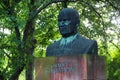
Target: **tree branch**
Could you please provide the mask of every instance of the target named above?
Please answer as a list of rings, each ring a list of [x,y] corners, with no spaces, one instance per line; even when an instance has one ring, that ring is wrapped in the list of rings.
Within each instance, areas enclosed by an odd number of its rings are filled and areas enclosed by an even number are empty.
[[[21,40],[20,36],[20,32],[17,25],[16,27],[15,25],[15,31],[17,40],[21,41],[19,40]]]
[[[4,77],[3,73],[0,71],[0,80],[5,80]]]
[[[108,2],[110,5],[111,6],[116,10],[119,10],[119,8],[115,6],[113,5],[115,4],[113,4],[108,0],[105,1]]]
[[[7,56],[10,60],[11,58],[8,53],[7,53],[3,50],[6,56]]]
[[[3,0],[2,1],[0,0],[2,2],[0,3],[4,10],[5,9],[7,12],[8,10],[8,15],[11,16],[13,15],[13,10],[15,10],[11,7],[7,7],[8,5],[7,6],[8,2],[7,1],[7,5]],[[18,28],[17,22],[13,19],[10,17],[11,21],[14,23],[15,27],[15,31],[17,40],[20,40],[20,32]],[[16,4],[20,2],[22,0],[16,0],[15,2]],[[2,3],[3,3],[3,4],[2,5]],[[9,4],[10,6],[10,3]]]
[[[87,2],[85,2],[86,4],[90,6],[99,17],[102,18],[101,14],[98,12],[96,10],[92,5]]]
[[[120,47],[116,45],[116,44],[111,41],[109,42],[112,43],[120,52]]]
[[[30,19],[30,20],[35,18],[37,15],[39,13],[48,6],[53,3],[64,2],[67,0],[51,0],[53,1],[50,0],[50,1],[41,7],[39,8],[38,9],[35,13]],[[79,0],[77,0],[68,0],[68,2],[75,2]]]
[[[13,73],[9,79],[10,80],[18,80],[19,74],[23,71],[24,67],[24,65],[20,66],[18,66],[20,67],[16,69],[14,73]]]
[[[3,8],[3,9],[8,10],[6,8],[2,3],[1,1],[0,3]]]

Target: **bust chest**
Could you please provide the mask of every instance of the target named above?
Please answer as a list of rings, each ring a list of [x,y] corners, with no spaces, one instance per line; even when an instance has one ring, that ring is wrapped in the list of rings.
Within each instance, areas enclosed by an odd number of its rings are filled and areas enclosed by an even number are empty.
[[[72,41],[68,41],[68,42],[67,44],[64,40],[62,44],[61,44],[60,40],[55,42],[48,47],[47,50],[47,55],[50,56],[68,56],[73,55],[71,56],[75,55],[86,54],[91,54],[90,49],[91,51],[93,47],[92,46],[94,43],[94,41],[83,38],[81,36],[77,35]]]
[[[76,55],[83,54],[88,52],[87,49],[88,49],[84,44],[79,42],[76,40],[74,41],[64,45],[60,45],[60,42],[59,42],[54,45],[54,49],[52,49],[53,51],[52,50],[53,54],[53,55],[58,56],[72,55]]]

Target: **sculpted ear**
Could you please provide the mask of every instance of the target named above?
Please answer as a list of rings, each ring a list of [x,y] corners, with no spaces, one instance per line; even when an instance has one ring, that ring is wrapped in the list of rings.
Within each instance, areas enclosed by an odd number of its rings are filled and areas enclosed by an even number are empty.
[[[77,27],[81,24],[76,24],[76,28]]]
[[[80,24],[76,24],[75,28],[76,27],[77,30],[77,26],[78,28]]]

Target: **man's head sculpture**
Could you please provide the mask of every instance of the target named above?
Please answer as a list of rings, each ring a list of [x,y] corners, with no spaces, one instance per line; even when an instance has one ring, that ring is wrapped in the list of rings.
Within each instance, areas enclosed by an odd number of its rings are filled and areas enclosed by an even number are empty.
[[[83,37],[80,35],[79,34],[77,31],[77,27],[78,27],[80,23],[79,16],[78,12],[72,9],[68,8],[65,8],[61,10],[58,16],[58,25],[60,32],[62,36],[62,38],[60,40],[56,41],[52,44],[50,44],[47,48],[46,52],[46,56],[73,56],[76,55],[74,56],[78,55],[77,56],[81,54],[97,54],[98,50],[97,43],[96,41],[87,39]]]
[[[77,33],[77,27],[78,27],[80,23],[79,16],[78,12],[73,9],[67,8],[63,8],[65,9],[61,10],[58,16],[58,24],[59,30],[61,34],[63,37],[67,37],[73,35]]]

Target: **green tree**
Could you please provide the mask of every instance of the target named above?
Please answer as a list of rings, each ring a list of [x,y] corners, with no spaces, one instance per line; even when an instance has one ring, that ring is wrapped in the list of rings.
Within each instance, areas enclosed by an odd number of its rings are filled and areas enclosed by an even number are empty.
[[[112,23],[113,19],[114,18],[119,17],[120,6],[120,1],[118,0],[91,0],[87,1],[81,0],[66,0],[60,4],[60,0],[0,0],[0,64],[0,79],[17,80],[20,74],[23,70],[25,67],[26,71],[26,80],[32,80],[33,78],[32,74],[33,68],[34,57],[38,57],[43,56],[45,57],[45,52],[47,45],[51,43],[56,39],[60,38],[60,37],[57,26],[57,17],[59,10],[60,10],[64,7],[68,7],[76,9],[80,13],[80,17],[81,23],[79,28],[79,32],[84,36],[88,38],[97,40],[97,41],[99,45],[99,54],[108,57],[108,72],[109,79],[115,79],[119,72],[118,67],[117,63],[112,71],[109,70],[112,68],[112,64],[111,59],[115,60],[115,62],[119,60],[120,59],[119,57],[113,58],[109,57],[110,56],[110,52],[109,48],[111,45],[115,47],[116,49],[120,50],[120,43],[119,29],[120,31],[119,24],[117,27],[116,25]],[[111,76],[113,72],[114,73],[116,67],[116,72],[115,77]],[[5,32],[8,30],[9,34]]]

